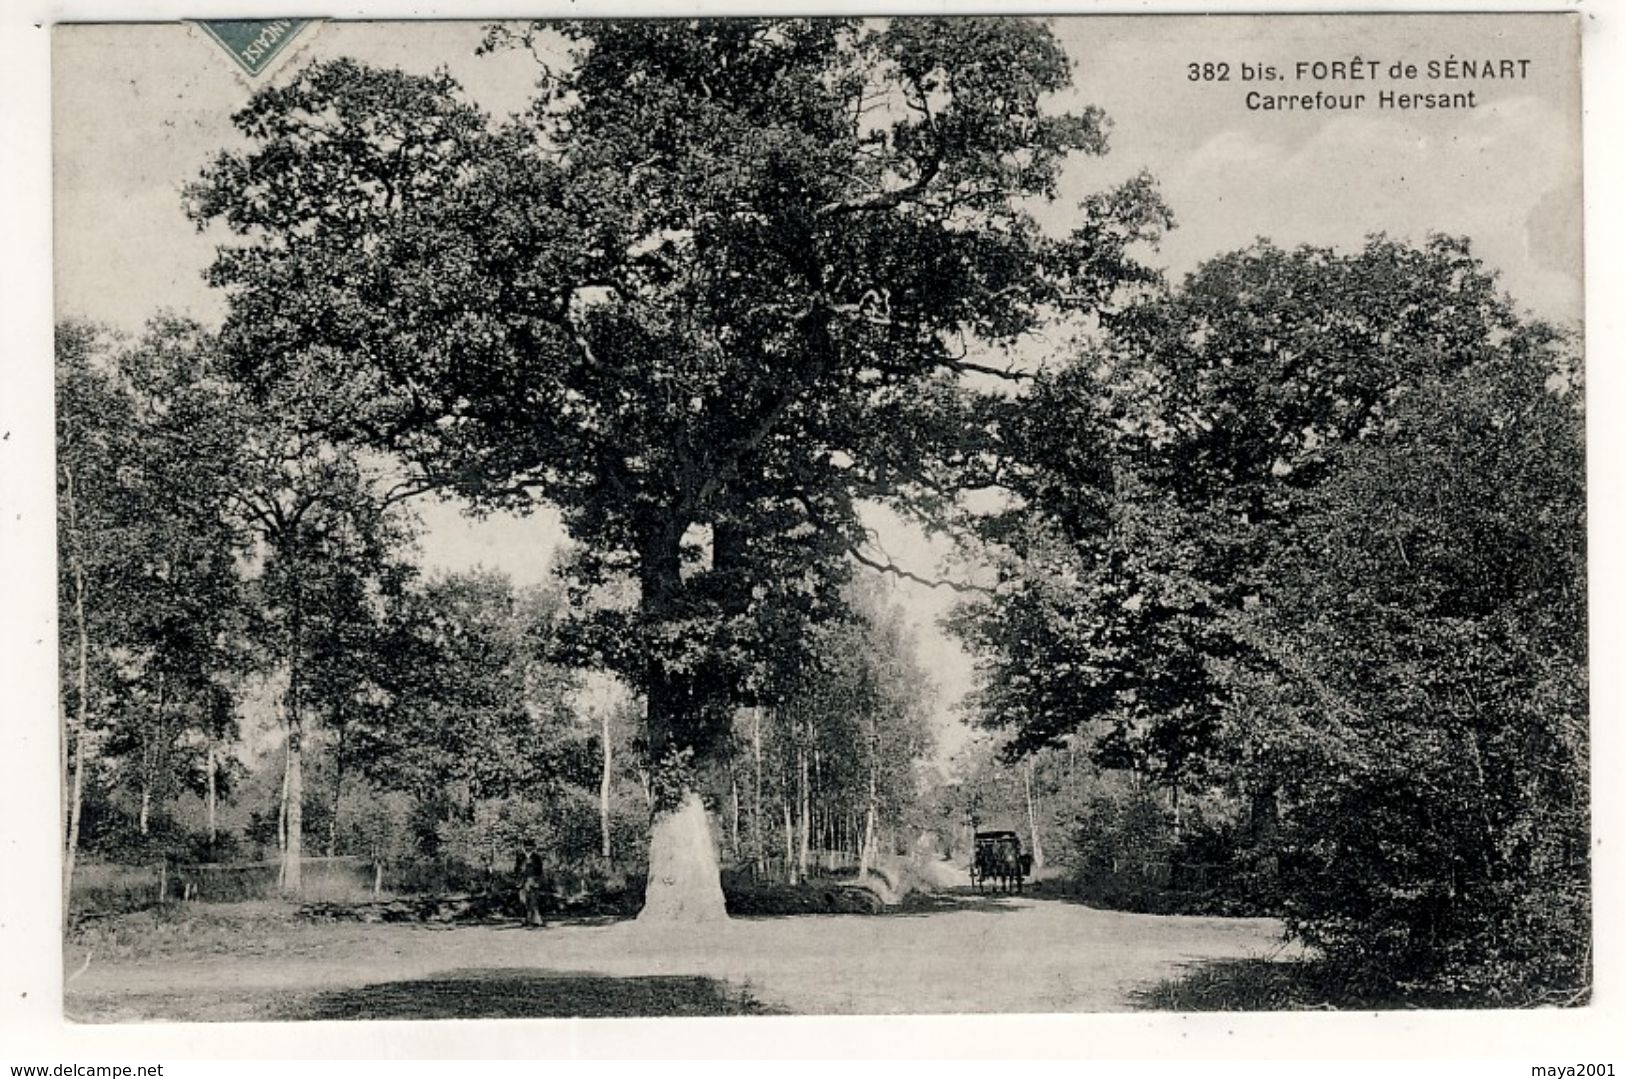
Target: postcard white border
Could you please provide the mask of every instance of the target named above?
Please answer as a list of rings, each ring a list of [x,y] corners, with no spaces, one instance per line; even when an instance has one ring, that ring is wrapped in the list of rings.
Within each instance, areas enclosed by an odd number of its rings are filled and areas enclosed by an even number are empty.
[[[1621,799],[1619,717],[1625,696],[1621,506],[1625,506],[1625,389],[1621,376],[1625,173],[1620,120],[1623,10],[1595,2],[1269,3],[964,3],[911,1],[798,3],[793,10],[835,14],[970,13],[1091,14],[1578,11],[1583,17],[1587,347],[1588,351],[1594,835],[1597,985],[1593,1006],[1566,1012],[1033,1016],[345,1023],[79,1026],[62,1021],[56,832],[58,752],[55,716],[51,341],[49,25],[67,21],[167,21],[194,17],[507,18],[539,15],[746,14],[769,10],[764,3],[618,0],[594,4],[385,0],[276,3],[248,0],[8,0],[0,5],[0,562],[0,1012],[0,1063],[180,1060],[195,1058],[762,1057],[908,1057],[1059,1056],[1097,1059],[1480,1059],[1506,1062],[1474,1073],[1529,1075],[1527,1064],[1611,1060],[1625,1069],[1625,963],[1621,963]]]

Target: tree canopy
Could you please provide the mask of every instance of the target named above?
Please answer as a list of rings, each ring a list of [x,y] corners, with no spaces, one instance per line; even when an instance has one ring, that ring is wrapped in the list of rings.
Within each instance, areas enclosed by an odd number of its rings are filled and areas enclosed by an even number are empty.
[[[1001,396],[973,388],[965,376],[1004,377],[1012,372],[986,359],[1055,312],[1095,312],[1125,284],[1149,279],[1127,253],[1168,223],[1148,179],[1085,201],[1069,235],[1046,235],[1027,207],[1052,197],[1067,156],[1105,151],[1105,119],[1097,109],[1051,115],[1045,100],[1070,82],[1066,58],[1042,24],[1008,19],[900,20],[881,26],[807,19],[587,22],[533,27],[518,36],[558,35],[573,47],[570,65],[543,72],[529,113],[493,124],[449,80],[336,62],[313,65],[284,87],[261,90],[236,119],[251,148],[221,155],[189,193],[199,223],[221,218],[249,242],[222,250],[210,277],[232,297],[224,337],[246,376],[317,428],[405,456],[425,484],[446,485],[483,504],[527,505],[532,494],[559,508],[589,570],[632,572],[641,591],[617,664],[648,697],[651,746],[705,748],[717,740],[748,673],[727,659],[776,589],[810,622],[835,609],[847,551],[863,543],[855,503],[864,496],[926,504],[980,464],[991,424],[976,422]]]
[[[1003,558],[995,597],[960,609],[958,625],[981,657],[983,721],[1009,731],[1014,755],[1082,737],[1102,767],[1131,769],[1177,793],[1228,788],[1250,804],[1250,834],[1280,861],[1283,904],[1294,930],[1358,976],[1387,986],[1476,987],[1511,995],[1583,983],[1586,753],[1583,422],[1577,359],[1561,332],[1518,313],[1462,240],[1438,238],[1418,247],[1376,236],[1356,253],[1259,245],[1206,262],[1179,288],[1119,316],[1105,336],[1033,393],[1061,423],[1033,421],[1020,437],[1022,497],[983,530]]]

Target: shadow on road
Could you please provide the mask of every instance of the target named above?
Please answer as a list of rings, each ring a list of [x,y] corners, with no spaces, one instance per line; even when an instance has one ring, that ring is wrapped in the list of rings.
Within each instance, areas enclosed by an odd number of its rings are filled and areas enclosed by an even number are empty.
[[[669,1016],[733,1016],[776,1013],[745,991],[716,979],[697,976],[614,976],[590,973],[496,969],[456,970],[417,980],[388,982],[322,993],[286,1006],[275,1018],[291,1020],[622,1017]]]
[[[953,912],[967,912],[997,914],[1015,913],[1022,908],[1008,900],[1028,897],[1002,893],[979,893],[969,886],[925,893],[910,893],[899,906],[886,910],[885,915],[893,917],[920,917]]]

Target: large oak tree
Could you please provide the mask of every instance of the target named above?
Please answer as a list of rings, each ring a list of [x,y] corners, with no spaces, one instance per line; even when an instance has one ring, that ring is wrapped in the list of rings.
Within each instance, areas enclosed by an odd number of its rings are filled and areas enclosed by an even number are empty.
[[[748,688],[753,642],[791,613],[811,624],[836,606],[848,551],[863,542],[856,504],[866,496],[930,504],[983,464],[997,439],[993,394],[971,388],[1009,375],[997,352],[1057,312],[1094,312],[1140,272],[1125,252],[1167,222],[1145,179],[1080,205],[1070,235],[1050,236],[1032,218],[1071,155],[1104,152],[1106,121],[1097,109],[1054,115],[1045,100],[1070,84],[1069,62],[1044,25],[1016,19],[901,19],[882,25],[805,19],[589,22],[493,30],[489,45],[569,42],[571,60],[557,71],[543,65],[532,110],[493,124],[446,74],[422,76],[339,61],[310,65],[285,86],[261,90],[235,119],[249,148],[220,155],[189,193],[198,222],[223,221],[245,241],[222,249],[210,275],[232,298],[224,336],[244,370],[279,407],[330,434],[402,455],[425,484],[456,490],[479,506],[553,504],[584,552],[579,571],[633,574],[640,592],[607,657],[646,697],[646,741],[661,770],[646,915],[721,916],[721,896],[696,831],[705,823],[685,761],[711,753]]]

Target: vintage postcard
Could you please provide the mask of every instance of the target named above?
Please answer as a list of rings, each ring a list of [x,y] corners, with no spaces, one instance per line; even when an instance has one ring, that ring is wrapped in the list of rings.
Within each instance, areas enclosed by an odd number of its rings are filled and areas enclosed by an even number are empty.
[[[1583,1008],[1593,985],[1580,16],[1545,14],[941,17],[63,23],[51,28],[63,1009],[73,1022]]]

